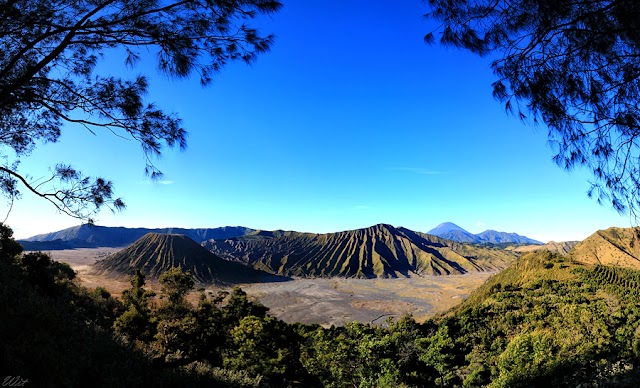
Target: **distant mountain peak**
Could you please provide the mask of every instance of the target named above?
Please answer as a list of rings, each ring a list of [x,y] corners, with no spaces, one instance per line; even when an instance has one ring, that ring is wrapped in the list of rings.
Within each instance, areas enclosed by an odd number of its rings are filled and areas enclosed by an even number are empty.
[[[455,224],[451,222],[446,222],[439,225],[426,233],[446,239],[459,242],[468,243],[476,243],[480,242],[478,237]]]
[[[493,230],[487,230],[476,235],[484,242],[497,244],[504,243],[528,244],[539,245],[543,245],[543,243],[539,241],[514,233],[501,232]]]
[[[446,239],[466,243],[486,243],[497,244],[504,243],[527,244],[533,244],[540,245],[543,243],[515,233],[500,232],[493,230],[489,230],[476,234],[471,233],[451,222],[446,222],[437,226],[428,232],[426,233]]]
[[[455,231],[461,231],[469,233],[464,229],[454,223],[450,222],[445,222],[440,224],[428,232],[427,231],[428,234],[437,235],[437,233],[445,233]]]

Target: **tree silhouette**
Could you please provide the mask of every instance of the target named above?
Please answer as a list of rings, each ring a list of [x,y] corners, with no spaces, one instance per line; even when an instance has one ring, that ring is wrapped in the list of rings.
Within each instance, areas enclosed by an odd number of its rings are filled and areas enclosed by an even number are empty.
[[[50,178],[35,181],[20,169],[20,160],[28,156],[38,143],[57,142],[66,123],[84,126],[90,134],[102,130],[139,142],[146,160],[145,174],[157,179],[163,174],[153,165],[153,158],[159,156],[166,147],[186,148],[186,132],[177,116],[163,111],[145,99],[149,84],[144,76],[129,80],[95,74],[96,63],[110,50],[118,48],[126,52],[126,65],[135,66],[143,49],[156,52],[158,71],[171,78],[182,78],[197,74],[203,86],[210,83],[214,74],[232,60],[253,61],[257,54],[268,50],[274,40],[271,35],[263,36],[244,23],[261,14],[271,14],[281,7],[280,2],[265,0],[33,0],[8,0],[0,3],[0,140],[0,192],[13,202],[23,188],[49,201],[60,211],[77,218],[89,220],[105,205],[113,210],[125,208],[124,202],[114,196],[112,181],[84,176],[80,171],[64,163],[53,166]]]
[[[440,22],[441,43],[493,58],[491,66],[498,79],[493,85],[493,95],[504,104],[507,111],[516,114],[522,119],[546,124],[556,163],[567,170],[582,165],[592,171],[594,178],[588,194],[597,198],[599,202],[608,202],[620,213],[630,212],[635,215],[640,206],[640,3],[636,0],[517,0],[513,1],[497,0],[428,0],[432,11],[425,16]],[[429,44],[435,40],[433,32],[426,35],[425,39]]]
[[[154,292],[143,288],[145,284],[145,275],[137,268],[135,273],[130,280],[131,284],[131,288],[127,289],[122,292],[122,298],[124,309],[121,315],[118,316],[113,325],[115,331],[123,335],[131,341],[137,340],[148,341],[156,334],[156,323],[152,315],[152,311],[149,305],[149,299],[155,296]]]

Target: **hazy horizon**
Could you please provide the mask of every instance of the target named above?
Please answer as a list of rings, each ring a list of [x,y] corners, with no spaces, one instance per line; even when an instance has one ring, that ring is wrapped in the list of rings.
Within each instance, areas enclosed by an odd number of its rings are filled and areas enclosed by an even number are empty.
[[[492,231],[510,233],[515,233],[521,236],[547,243],[552,241],[556,242],[571,241],[580,241],[597,231],[595,230],[582,238],[574,240],[541,240],[533,236],[524,235],[518,231],[498,230],[488,228],[472,229],[467,228],[454,222],[446,221],[432,226],[427,229],[416,229],[410,228],[404,225],[396,225],[385,222],[380,222],[375,224],[348,229],[344,229],[324,231],[305,230],[301,229],[279,228],[257,228],[250,225],[229,225],[203,226],[185,227],[178,225],[169,225],[151,226],[143,225],[131,226],[95,224],[96,226],[105,227],[111,227],[116,228],[121,227],[129,229],[143,228],[144,229],[175,229],[179,228],[186,229],[212,229],[224,227],[244,227],[259,230],[271,231],[278,230],[290,231],[306,233],[323,234],[335,233],[361,229],[365,229],[382,224],[387,224],[397,228],[403,227],[418,232],[428,233],[431,230],[445,223],[452,223],[475,235],[488,231]],[[29,235],[20,236],[14,233],[15,239],[25,239],[39,235],[57,232],[68,228],[47,231]],[[69,227],[80,226],[84,224],[78,224]]]

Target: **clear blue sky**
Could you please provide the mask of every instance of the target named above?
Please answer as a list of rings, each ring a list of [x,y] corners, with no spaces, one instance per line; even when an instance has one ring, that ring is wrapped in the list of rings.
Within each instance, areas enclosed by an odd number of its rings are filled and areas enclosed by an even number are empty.
[[[118,195],[126,201],[128,210],[114,215],[105,210],[97,217],[99,225],[137,227],[210,227],[240,225],[256,228],[330,232],[364,227],[383,222],[424,232],[447,220],[475,233],[488,229],[515,232],[543,241],[583,239],[597,230],[611,226],[631,227],[631,220],[586,197],[589,175],[582,171],[565,172],[553,164],[544,126],[535,129],[504,113],[503,107],[490,96],[493,77],[488,61],[458,50],[424,45],[422,36],[435,27],[421,17],[427,11],[422,2],[342,1],[311,2],[298,0],[285,3],[281,12],[261,22],[263,30],[278,35],[271,52],[261,55],[252,67],[238,62],[223,69],[212,86],[202,89],[197,79],[170,82],[158,76],[146,62],[132,72],[149,74],[151,81],[150,101],[181,116],[189,134],[187,152],[170,151],[156,164],[165,174],[164,180],[153,184],[143,176],[144,160],[137,145],[103,132],[94,137],[81,127],[67,126],[59,143],[40,146],[21,166],[34,178],[45,176],[48,167],[59,162],[69,163],[92,175],[105,176],[113,181]],[[50,205],[26,193],[6,220],[20,238],[77,225],[79,221],[57,213]],[[103,72],[121,75],[121,56],[107,55],[102,65]]]

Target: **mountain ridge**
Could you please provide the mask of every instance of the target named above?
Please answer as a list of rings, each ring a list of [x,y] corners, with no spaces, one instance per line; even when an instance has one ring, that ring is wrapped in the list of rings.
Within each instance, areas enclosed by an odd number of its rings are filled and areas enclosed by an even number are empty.
[[[258,239],[242,236],[224,240],[211,240],[204,242],[203,246],[219,256],[229,260],[241,261],[258,269],[287,276],[320,277],[330,277],[334,276],[363,278],[390,277],[409,277],[413,275],[433,275],[462,274],[467,272],[500,270],[516,258],[515,254],[487,248],[465,246],[459,243],[445,240],[438,237],[386,224],[378,224],[367,228],[325,234],[301,233]]]
[[[144,228],[111,227],[95,225],[83,224],[53,232],[41,234],[18,240],[27,250],[43,249],[47,250],[101,247],[125,247],[147,233],[172,233],[186,235],[198,242],[214,239],[218,240],[254,234],[257,239],[267,235],[275,237],[283,235],[304,234],[308,232],[287,231],[279,229],[270,231],[250,228],[242,226],[225,226],[213,228],[182,228],[176,227],[154,228]],[[543,245],[538,241],[513,233],[500,232],[489,230],[476,234],[470,233],[452,222],[444,222],[426,233],[454,241],[472,243],[506,243],[530,244]]]
[[[427,234],[433,235],[449,240],[466,243],[478,243],[478,237],[455,224],[451,222],[445,222],[440,224],[434,228],[428,231]]]
[[[526,245],[514,246],[506,248],[515,252],[523,253],[527,253],[532,252],[539,250],[545,250],[562,255],[566,255],[581,241],[565,241],[559,242],[551,241],[543,245]]]
[[[599,264],[626,267],[640,269],[640,229],[636,228],[631,228],[609,227],[611,228],[597,231],[575,246],[569,254],[569,257],[578,262],[585,264]]]
[[[96,262],[93,266],[93,272],[99,275],[118,277],[131,276],[138,268],[151,279],[158,279],[162,273],[173,267],[179,267],[186,271],[190,271],[196,280],[203,283],[230,284],[256,282],[268,279],[275,279],[273,275],[250,268],[240,263],[230,262],[215,255],[187,236],[178,234],[147,233],[128,247],[110,255]]]
[[[105,247],[126,247],[148,233],[175,234],[185,235],[196,241],[203,241],[213,238],[223,239],[251,233],[256,229],[239,226],[227,226],[215,228],[192,228],[194,229],[172,227],[162,228],[141,228],[109,227],[94,225],[83,224],[54,232],[42,234],[19,240],[26,250],[41,249],[48,249],[52,250],[59,249],[82,248]]]
[[[443,222],[426,233],[450,240],[467,243],[482,244],[501,244],[505,243],[524,244],[542,245],[543,243],[525,236],[520,235],[516,233],[502,232],[492,230],[488,230],[475,234],[468,231],[451,222]]]

